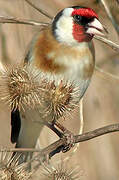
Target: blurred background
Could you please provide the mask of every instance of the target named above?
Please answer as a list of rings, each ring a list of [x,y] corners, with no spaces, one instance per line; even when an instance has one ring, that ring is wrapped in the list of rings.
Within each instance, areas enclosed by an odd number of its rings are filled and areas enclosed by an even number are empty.
[[[119,179],[119,132],[109,134],[81,143],[77,151],[73,155],[66,163],[71,164],[72,168],[79,164],[80,169],[83,173],[80,179],[87,180],[115,180]],[[119,122],[119,84],[118,80],[109,79],[96,73],[94,73],[91,83],[84,97],[84,132],[90,131],[103,126]],[[6,64],[17,63],[22,60],[27,49],[28,45],[35,33],[39,31],[39,27],[37,26],[24,25],[14,24],[0,24],[0,61]],[[119,37],[108,17],[105,11],[103,6],[100,1],[92,0],[44,0],[31,0],[35,5],[48,13],[52,16],[56,15],[58,11],[66,7],[74,5],[78,5],[87,6],[92,8],[98,13],[100,20],[104,26],[108,29],[109,35],[109,39],[119,44]],[[29,19],[30,20],[35,20],[41,22],[51,22],[48,18],[39,13],[23,0],[0,0],[0,16],[6,16]],[[94,40],[95,47],[96,53],[96,65],[105,71],[109,72],[119,77],[119,53],[113,50],[109,47],[101,42]],[[13,147],[10,141],[10,133],[11,129],[10,122],[10,110],[2,104],[0,106],[0,147]],[[71,114],[71,117],[66,118],[63,122],[65,126],[75,134],[77,134],[80,127],[79,113],[77,109]],[[43,129],[40,139],[40,144],[44,147],[48,145],[54,141],[56,137],[53,132],[52,132],[46,128]],[[119,25],[119,5],[116,0],[107,0],[109,6],[116,21]],[[61,160],[65,158],[70,155],[72,150],[70,152],[63,154],[61,153],[55,156],[52,160],[54,165],[57,160]]]

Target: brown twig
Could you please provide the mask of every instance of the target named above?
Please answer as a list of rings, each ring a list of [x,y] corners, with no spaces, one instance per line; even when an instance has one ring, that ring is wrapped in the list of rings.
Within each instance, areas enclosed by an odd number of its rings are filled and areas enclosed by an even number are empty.
[[[87,141],[94,138],[107,134],[114,132],[115,132],[119,131],[119,123],[115,123],[117,124],[114,124],[102,127],[103,128],[99,128],[95,130],[85,133],[81,135],[75,136],[75,143]]]
[[[117,124],[114,124],[102,127],[103,128],[99,128],[89,132],[83,133],[84,134],[74,136],[75,142],[76,143],[87,141],[100,136],[114,132],[115,132],[119,131],[119,123],[115,123]],[[5,148],[0,150],[2,153],[2,151],[11,152],[40,152],[33,158],[37,158],[38,156],[50,154],[53,151],[59,147],[64,146],[66,143],[67,139],[66,138],[62,138],[57,141],[53,143],[47,147],[42,150],[35,149],[29,148],[17,148],[7,149],[9,148],[5,149]]]
[[[119,84],[119,77],[108,72],[107,72],[96,66],[95,65],[95,69],[94,73],[98,76],[104,79],[112,82],[112,81],[116,83],[118,82]]]
[[[113,42],[110,40],[109,40],[106,38],[99,36],[95,35],[97,36],[94,36],[95,39],[100,41],[106,44],[116,51],[118,51],[119,53],[119,44],[117,44]]]
[[[119,34],[119,26],[116,22],[113,16],[112,15],[112,14],[105,0],[101,0],[101,2],[103,5],[107,14],[113,25],[118,34]]]
[[[116,1],[119,5],[119,0],[117,0]]]
[[[2,31],[2,26],[0,26],[0,38],[1,36],[0,41],[1,45],[2,43],[1,50],[1,63],[4,65],[9,65],[10,63],[10,59],[8,55],[7,48],[7,43],[6,45],[7,42],[5,34],[3,30]]]
[[[79,128],[78,135],[81,135],[83,132],[84,128],[84,124],[83,111],[83,97],[80,101],[79,110],[78,109],[79,113],[79,119],[80,123],[79,124],[80,127]],[[63,162],[68,161],[69,161],[78,149],[80,145],[80,143],[77,143],[71,152],[72,153],[68,153],[70,154],[64,158]]]
[[[40,22],[32,20],[20,19],[21,18],[10,17],[0,16],[0,23],[9,23],[20,24],[31,25],[35,26],[33,25],[38,26],[47,26],[49,23]]]
[[[35,6],[31,1],[27,0],[25,0],[27,3],[39,12],[50,19],[53,19],[53,17],[48,14],[48,13],[41,9]]]
[[[40,152],[40,150],[39,149],[31,148],[2,148],[1,147],[0,152]]]
[[[2,24],[6,23],[21,24],[29,25],[38,26],[45,26],[49,25],[49,23],[45,23],[32,20],[20,19],[21,18],[10,17],[0,16],[0,23],[4,23]],[[97,36],[94,37],[94,38],[106,44],[116,51],[119,51],[119,45],[115,43],[110,40],[107,39],[103,37]]]
[[[83,134],[82,135],[78,135],[74,136],[75,140],[75,144],[76,143],[87,141],[94,138],[110,133],[119,131],[119,123],[110,125],[100,128],[97,129]],[[42,152],[34,157],[36,160],[39,156],[49,154],[54,151],[54,150],[59,148],[60,150],[60,146],[62,151],[62,147],[66,144],[67,140],[68,139],[63,138],[59,140],[50,145],[41,151]]]

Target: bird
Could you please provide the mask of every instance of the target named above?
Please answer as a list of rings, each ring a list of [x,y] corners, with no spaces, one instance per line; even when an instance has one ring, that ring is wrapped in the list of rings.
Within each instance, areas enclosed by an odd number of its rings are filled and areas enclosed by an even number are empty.
[[[30,63],[31,67],[36,68],[39,72],[43,72],[45,77],[54,77],[56,82],[63,78],[74,81],[80,88],[80,95],[79,100],[84,96],[85,92],[89,85],[92,77],[95,65],[95,52],[94,45],[92,40],[95,35],[104,36],[105,30],[99,19],[98,15],[92,8],[80,6],[74,6],[70,7],[67,7],[60,11],[54,18],[51,23],[40,30],[33,38],[30,44],[26,55],[24,59],[24,63]],[[16,148],[34,148],[36,144],[38,138],[44,126],[42,123],[34,123],[35,120],[43,121],[39,114],[38,109],[30,110],[26,108],[25,113],[21,112],[17,109],[11,112],[11,142],[16,144]],[[28,153],[23,153],[24,157],[25,158],[21,157],[20,163],[24,162],[28,160]]]

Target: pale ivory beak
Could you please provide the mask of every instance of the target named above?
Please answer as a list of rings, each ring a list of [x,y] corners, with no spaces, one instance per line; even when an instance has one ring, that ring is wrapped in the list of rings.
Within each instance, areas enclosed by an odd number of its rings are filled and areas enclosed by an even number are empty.
[[[89,28],[86,30],[86,33],[93,35],[105,36],[104,32],[105,33],[106,32],[107,34],[107,31],[102,25],[97,18],[94,18],[94,20],[92,22],[88,23],[87,27]]]

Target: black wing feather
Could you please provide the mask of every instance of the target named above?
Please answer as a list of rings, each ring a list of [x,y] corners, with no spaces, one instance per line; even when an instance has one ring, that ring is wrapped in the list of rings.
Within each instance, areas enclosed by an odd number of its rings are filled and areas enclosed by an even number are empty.
[[[18,109],[16,110],[11,112],[11,127],[12,125],[11,130],[11,142],[13,143],[17,142],[20,130],[21,126],[21,122],[20,113]]]

